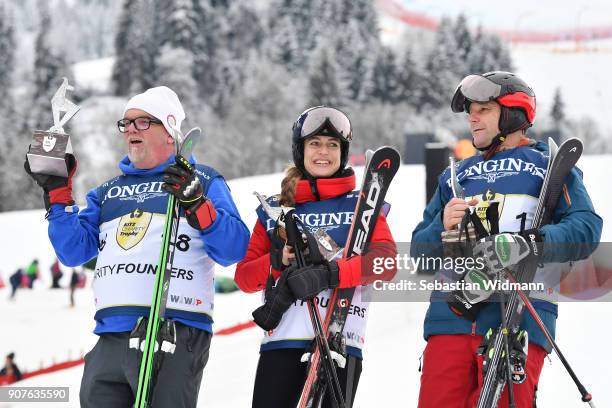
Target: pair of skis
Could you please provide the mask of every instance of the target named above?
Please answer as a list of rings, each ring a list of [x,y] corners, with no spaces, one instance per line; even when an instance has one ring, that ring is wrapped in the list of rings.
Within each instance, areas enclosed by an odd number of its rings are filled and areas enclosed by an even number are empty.
[[[384,198],[392,180],[400,166],[400,154],[392,147],[382,147],[373,152],[368,151],[362,184],[348,236],[343,253],[344,258],[362,254],[370,240],[381,208],[384,202]],[[351,288],[340,289],[336,288],[332,292],[328,304],[327,314],[321,328],[314,327],[316,333],[322,330],[321,336],[325,336],[331,350],[341,354],[345,353],[343,332],[355,289]],[[321,347],[318,340],[317,346],[309,356],[308,373],[298,405],[299,408],[315,408],[321,406],[326,389],[330,385],[335,388],[335,366],[331,378],[329,373],[325,372],[322,358],[329,359],[328,351]],[[335,398],[339,408],[352,407],[352,389],[347,388],[345,401]],[[313,305],[312,318],[313,312],[318,313],[317,307]],[[332,388],[333,396],[337,395],[336,390]],[[315,327],[319,325],[313,320]],[[323,379],[321,374],[326,375]]]
[[[591,396],[578,380],[574,373],[540,319],[528,298],[528,292],[518,290],[511,293],[506,304],[502,299],[501,307],[502,321],[499,327],[490,340],[489,347],[485,347],[484,364],[484,375],[483,384],[476,408],[496,408],[504,387],[508,383],[510,400],[512,404],[512,376],[510,370],[508,339],[518,335],[522,316],[525,305],[532,315],[557,353],[576,384],[582,396],[582,400],[594,407]],[[581,156],[583,148],[582,142],[577,137],[565,141],[559,148],[553,140],[549,138],[549,161],[531,228],[536,228],[550,223],[558,202],[561,196],[566,178]],[[530,264],[524,264],[519,267],[516,277],[509,274],[511,281],[524,283],[532,281],[538,265]],[[461,195],[462,189],[456,177],[454,166],[451,166],[451,184],[455,195]]]
[[[153,372],[156,354],[160,352],[173,352],[173,344],[167,348],[160,344],[159,332],[160,324],[165,314],[171,273],[174,257],[175,246],[180,216],[180,203],[172,194],[168,194],[168,200],[161,247],[155,277],[152,302],[146,328],[146,333],[143,345],[139,372],[137,393],[134,408],[148,408],[151,404]],[[188,158],[193,150],[194,143],[201,137],[201,128],[193,128],[184,137],[178,128],[173,127],[172,137],[175,143],[175,155]]]
[[[318,351],[321,356],[321,370],[325,373],[325,377],[331,387],[331,397],[336,406],[343,407],[345,406],[344,398],[334,364],[335,360],[341,368],[344,364],[344,356],[334,352],[330,348],[322,322],[320,313],[314,299],[307,299],[306,302],[314,332],[314,340]],[[286,243],[293,248],[297,267],[301,268],[308,265],[303,248],[304,244],[309,248],[311,263],[319,263],[323,261],[323,254],[317,253],[318,249],[313,236],[303,228],[301,232],[298,228],[298,223],[302,224],[295,213],[295,209],[291,209],[287,214],[283,214],[278,222],[283,222],[286,231],[287,239]],[[304,243],[304,235],[307,239]]]

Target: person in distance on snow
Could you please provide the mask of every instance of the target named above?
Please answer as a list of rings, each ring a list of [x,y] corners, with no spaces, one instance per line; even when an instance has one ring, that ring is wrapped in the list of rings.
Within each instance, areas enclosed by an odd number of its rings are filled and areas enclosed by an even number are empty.
[[[128,346],[130,334],[141,317],[148,318],[167,205],[167,193],[175,195],[181,204],[183,222],[179,223],[166,315],[170,325],[175,325],[176,349],[173,354],[165,353],[155,381],[152,398],[153,407],[195,407],[204,367],[207,363],[212,332],[212,318],[214,287],[214,264],[231,265],[244,257],[250,232],[241,219],[225,181],[213,168],[195,163],[194,157],[187,158],[195,167],[195,172],[189,170],[174,158],[175,147],[170,125],[173,121],[179,129],[186,115],[176,93],[161,85],[134,96],[128,101],[122,117],[117,123],[126,145],[127,155],[119,164],[121,174],[90,191],[86,196],[87,207],[80,211],[74,204],[72,193],[72,179],[78,165],[73,155],[67,155],[68,178],[32,174],[26,159],[25,169],[43,189],[49,224],[49,235],[58,258],[66,266],[79,266],[97,255],[93,286],[96,300],[95,332],[99,337],[97,344],[87,355],[80,391],[81,407],[132,407],[137,392],[140,352]]]
[[[25,269],[25,273],[28,278],[28,288],[32,289],[33,287],[34,282],[39,276],[39,264],[38,259],[34,259]]]
[[[474,145],[481,153],[457,163],[457,177],[465,192],[465,199],[454,198],[450,185],[450,170],[446,169],[439,178],[437,190],[423,213],[423,219],[412,233],[411,256],[432,255],[442,239],[457,230],[468,207],[473,205],[485,229],[492,229],[492,222],[499,225],[492,232],[501,231],[508,242],[524,243],[524,249],[513,259],[513,263],[532,261],[540,263],[564,262],[586,258],[595,248],[600,239],[602,220],[596,213],[583,183],[581,171],[574,167],[565,181],[564,191],[553,215],[553,223],[534,229],[521,228],[521,220],[532,220],[547,167],[547,145],[527,138],[526,131],[534,122],[536,105],[533,90],[521,79],[512,73],[497,71],[478,75],[469,75],[461,81],[452,100],[452,111],[466,112]],[[474,407],[482,386],[482,357],[476,354],[486,332],[500,326],[500,303],[484,301],[475,305],[472,310],[463,310],[447,302],[449,293],[433,292],[424,325],[424,334],[427,344],[424,353],[418,408],[443,407]],[[536,390],[544,359],[552,349],[531,316],[525,312],[521,328],[527,331],[528,344],[520,344],[520,350],[527,350],[524,382],[513,386],[516,407],[535,407]],[[546,293],[532,293],[533,304],[550,332],[554,334],[557,308]],[[489,271],[493,273],[500,260],[496,251],[477,251]],[[483,219],[490,206],[497,207],[497,219]],[[552,243],[580,242],[585,244],[558,249]],[[505,386],[499,407],[508,407],[508,394]],[[490,237],[476,245],[491,248],[495,237]]]
[[[365,289],[361,274],[361,256],[331,261],[323,265],[302,267],[290,266],[296,255],[275,228],[276,220],[270,219],[259,205],[257,209],[258,219],[253,230],[246,256],[236,267],[235,280],[240,289],[249,293],[265,290],[266,305],[274,329],[264,333],[255,381],[252,406],[256,408],[296,407],[305,381],[307,363],[300,362],[302,355],[313,348],[313,331],[307,307],[303,300],[307,293],[318,293],[318,303],[323,320],[332,288],[357,287],[345,328],[348,359],[345,369],[337,369],[344,396],[347,392],[347,383],[352,385],[348,392],[354,396],[361,372],[362,346],[365,333],[368,305],[361,297]],[[319,105],[302,113],[294,124],[292,140],[293,166],[289,167],[282,182],[280,195],[267,199],[272,206],[284,205],[296,208],[296,213],[308,230],[323,228],[341,248],[345,243],[358,196],[355,192],[355,176],[352,168],[346,168],[352,134],[351,122],[340,110]],[[397,250],[382,210],[373,233],[372,241],[384,245],[382,252],[394,258]],[[301,274],[303,286],[289,288],[286,278],[275,283],[282,274],[288,279]],[[328,392],[324,401],[324,407],[332,407]]]
[[[0,371],[0,376],[6,376],[11,377],[12,375],[14,381],[20,381],[22,378],[22,374],[18,367],[14,361],[16,353],[12,352],[7,355],[5,359],[5,363],[4,367]]]

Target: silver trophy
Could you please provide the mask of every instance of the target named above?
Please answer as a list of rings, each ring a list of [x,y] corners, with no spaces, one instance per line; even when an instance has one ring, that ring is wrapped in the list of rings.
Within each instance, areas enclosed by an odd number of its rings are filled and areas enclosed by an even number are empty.
[[[329,235],[324,228],[318,228],[311,232],[315,239],[319,250],[325,259],[329,261],[334,259],[338,259],[342,257],[343,249],[339,247],[335,241]],[[293,207],[277,206],[272,206],[268,203],[266,195],[262,195],[255,191],[253,194],[257,197],[265,213],[281,227],[284,228],[285,226],[281,216],[294,209]]]
[[[52,98],[51,102],[54,124],[48,131],[34,130],[33,138],[27,156],[30,167],[33,173],[45,174],[65,177],[69,176],[65,161],[65,154],[69,153],[73,153],[70,136],[64,132],[63,126],[80,110],[80,106],[67,99],[66,92],[75,90],[73,86],[69,85],[67,78],[64,77],[61,85]],[[64,112],[63,116],[59,116]]]

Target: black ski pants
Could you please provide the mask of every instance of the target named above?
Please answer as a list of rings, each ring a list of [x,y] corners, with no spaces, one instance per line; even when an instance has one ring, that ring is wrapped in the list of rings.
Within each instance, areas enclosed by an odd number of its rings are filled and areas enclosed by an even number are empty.
[[[85,357],[85,366],[80,389],[80,403],[83,408],[111,407],[122,408],[132,408],[137,392],[140,357],[142,353],[128,347],[130,332],[103,333],[94,347]],[[177,344],[174,354],[164,353],[160,368],[153,385],[152,408],[196,408],[198,396],[204,368],[208,360],[211,338],[211,334],[205,331],[183,325],[177,322],[176,327]]]
[[[252,408],[282,408],[295,407],[298,403],[307,374],[307,363],[302,363],[300,360],[306,349],[281,349],[261,352],[258,364],[255,381]],[[356,392],[362,368],[362,360],[349,356],[344,369],[337,368],[337,373],[343,393],[346,399],[347,384],[350,383],[351,407]],[[335,408],[329,390],[325,393],[322,408]]]

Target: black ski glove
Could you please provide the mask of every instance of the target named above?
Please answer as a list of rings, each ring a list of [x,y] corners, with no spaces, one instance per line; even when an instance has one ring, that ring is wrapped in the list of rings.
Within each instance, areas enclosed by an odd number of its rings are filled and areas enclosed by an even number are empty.
[[[267,331],[275,329],[281,321],[283,315],[296,300],[286,282],[287,276],[286,271],[282,273],[277,282],[275,282],[271,274],[267,282],[265,296],[265,303],[252,313],[255,322],[258,326]]]
[[[278,231],[281,227],[277,224],[274,229],[272,236],[270,240],[270,265],[275,269],[280,271],[284,270],[286,266],[282,262],[283,254],[283,250],[285,245],[285,241],[278,235]]]
[[[468,284],[465,289],[458,289],[450,293],[447,297],[449,308],[457,315],[471,321],[475,321],[486,300],[493,294],[493,290],[486,290],[483,286],[485,281],[495,280],[499,271],[522,262],[539,262],[542,254],[542,237],[536,228],[517,233],[511,233],[495,234],[479,241],[473,248],[474,256],[483,260],[485,266],[482,270],[475,268],[467,271],[463,279]],[[468,288],[480,285],[480,290]]]
[[[175,164],[170,165],[164,169],[162,189],[167,192],[175,196],[179,201],[184,210],[189,225],[198,230],[203,230],[209,227],[214,221],[216,217],[216,211],[214,205],[207,197],[203,195],[203,189],[198,177],[195,173],[194,167],[182,156],[176,156]]]
[[[293,266],[286,270],[287,276],[287,282],[294,296],[298,299],[312,299],[321,292],[329,288],[336,288],[339,283],[339,267],[335,261],[331,261],[316,265],[311,265],[300,268]]]
[[[77,161],[73,154],[65,154],[65,160],[68,172],[67,177],[34,173],[31,170],[27,155],[24,164],[24,168],[26,172],[43,190],[43,197],[46,210],[49,211],[52,204],[73,205],[74,201],[72,197],[72,179],[76,171],[77,165]]]

